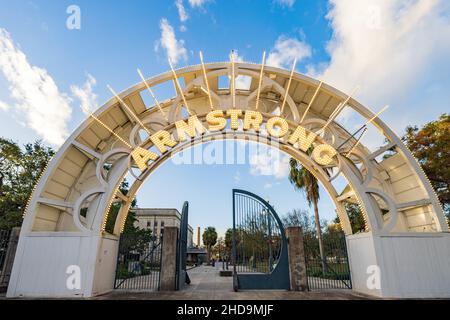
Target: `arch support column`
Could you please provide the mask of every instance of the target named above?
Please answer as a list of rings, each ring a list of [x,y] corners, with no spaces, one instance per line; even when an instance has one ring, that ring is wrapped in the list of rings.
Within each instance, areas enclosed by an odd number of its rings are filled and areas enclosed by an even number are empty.
[[[91,297],[111,291],[113,287],[118,245],[118,238],[91,233],[64,233],[28,233],[21,236],[18,244],[17,253],[7,292],[7,297],[50,297],[54,298],[71,297]]]
[[[351,273],[353,290],[362,293],[385,298],[450,298],[450,256],[448,252],[450,245],[450,233],[394,234],[383,234],[375,235],[371,232],[346,236],[347,247]]]

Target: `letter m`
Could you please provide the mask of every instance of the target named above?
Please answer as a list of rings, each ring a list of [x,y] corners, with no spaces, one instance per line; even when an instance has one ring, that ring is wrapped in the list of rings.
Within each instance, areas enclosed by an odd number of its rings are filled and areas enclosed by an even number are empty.
[[[198,119],[196,115],[189,117],[187,124],[184,120],[180,120],[175,123],[176,129],[177,127],[178,140],[181,141],[185,141],[186,139],[186,133],[189,137],[194,138],[198,131],[198,134],[203,134],[206,130],[201,122]]]

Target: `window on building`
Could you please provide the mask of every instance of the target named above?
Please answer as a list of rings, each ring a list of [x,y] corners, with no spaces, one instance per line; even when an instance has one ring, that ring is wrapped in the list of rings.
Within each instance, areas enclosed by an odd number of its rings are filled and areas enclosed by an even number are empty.
[[[164,228],[164,221],[161,221],[161,228]]]
[[[147,227],[151,227],[151,222],[149,221],[147,221]]]
[[[158,227],[158,221],[154,221],[154,226],[155,228]]]

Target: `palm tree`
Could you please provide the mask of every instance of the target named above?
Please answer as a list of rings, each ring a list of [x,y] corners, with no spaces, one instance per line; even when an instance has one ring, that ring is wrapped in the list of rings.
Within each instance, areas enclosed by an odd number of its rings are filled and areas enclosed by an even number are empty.
[[[319,244],[319,250],[321,258],[322,267],[323,273],[326,273],[327,269],[325,262],[325,257],[323,247],[322,235],[320,223],[318,207],[319,195],[319,186],[318,181],[315,176],[304,167],[300,165],[296,159],[292,158],[290,160],[290,169],[289,180],[294,186],[297,190],[303,191],[310,207],[313,205],[314,209],[314,214],[316,230]]]
[[[217,234],[216,229],[213,227],[207,227],[204,232],[202,236],[202,239],[204,244],[207,248],[208,258],[208,263],[210,263],[211,255],[211,248],[216,244],[218,235]]]

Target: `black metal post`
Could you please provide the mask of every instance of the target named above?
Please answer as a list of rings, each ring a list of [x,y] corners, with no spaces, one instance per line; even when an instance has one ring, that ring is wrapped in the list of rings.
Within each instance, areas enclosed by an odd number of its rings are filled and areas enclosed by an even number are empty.
[[[232,194],[233,200],[232,198],[233,218],[233,222],[232,243],[232,253],[233,273],[233,287],[234,291],[238,291],[238,283],[236,267],[236,224],[235,213],[236,215],[235,208],[235,191],[233,190]]]

